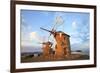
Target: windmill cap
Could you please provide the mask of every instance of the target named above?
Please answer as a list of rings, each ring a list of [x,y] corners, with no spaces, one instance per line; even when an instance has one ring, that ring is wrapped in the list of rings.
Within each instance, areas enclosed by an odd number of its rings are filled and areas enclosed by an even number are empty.
[[[61,31],[56,32],[59,33],[63,33],[61,34],[68,36],[69,37],[71,36]]]

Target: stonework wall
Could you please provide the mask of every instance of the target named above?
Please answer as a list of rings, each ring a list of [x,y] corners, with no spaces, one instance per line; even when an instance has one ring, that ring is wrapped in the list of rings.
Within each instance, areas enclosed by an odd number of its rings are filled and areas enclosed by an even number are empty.
[[[66,57],[64,56],[69,56],[71,52],[70,47],[70,41],[69,36],[68,36],[63,33],[57,33],[55,37],[57,44],[55,49],[56,55],[57,56],[61,58]]]

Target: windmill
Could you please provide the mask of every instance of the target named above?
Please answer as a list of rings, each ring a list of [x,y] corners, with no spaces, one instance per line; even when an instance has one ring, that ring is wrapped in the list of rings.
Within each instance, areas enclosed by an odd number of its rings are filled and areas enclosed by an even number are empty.
[[[57,16],[54,21],[54,26],[53,26],[51,31],[55,32],[58,26],[61,26],[64,22],[64,21],[61,16]],[[49,38],[51,36],[51,32],[50,34]]]
[[[49,38],[52,34],[53,36],[56,41],[55,50],[55,54],[56,58],[60,58],[60,59],[65,57],[68,56],[66,57],[70,56],[71,53],[70,42],[69,38],[70,36],[62,31],[56,31],[55,27],[56,29],[56,25],[57,27],[59,22],[60,25],[63,24],[64,21],[63,20],[59,15],[58,17],[56,17],[55,25],[53,26],[52,30],[45,29],[41,27],[39,28],[46,31],[50,33]]]
[[[49,57],[50,51],[52,48],[52,42],[48,41],[45,42],[43,39],[43,42],[40,43],[39,41],[38,44],[42,44],[43,56],[45,57]]]

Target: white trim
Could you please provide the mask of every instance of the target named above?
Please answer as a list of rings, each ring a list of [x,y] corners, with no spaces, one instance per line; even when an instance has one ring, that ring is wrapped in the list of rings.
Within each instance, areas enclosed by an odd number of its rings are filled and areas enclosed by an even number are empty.
[[[94,62],[93,58],[94,54],[94,48],[93,45],[94,47],[93,41],[94,43],[94,36],[92,36],[94,32],[94,24],[93,26],[94,22],[94,18],[93,20],[94,15],[93,17],[94,11],[92,9],[78,8],[73,8],[65,7],[67,8],[63,7],[55,7],[45,6],[41,6],[27,5],[16,5],[16,67],[17,69],[21,68],[19,69],[24,68],[32,68],[47,67],[52,67],[57,66],[55,67],[60,66],[69,66],[80,65],[93,64]],[[90,42],[90,46],[91,44],[90,49],[91,47],[90,52],[90,60],[85,60],[71,61],[64,61],[50,62],[41,62],[35,63],[37,62],[33,63],[21,63],[20,56],[20,11],[21,9],[34,10],[43,10],[56,11],[60,11],[75,12],[89,12],[90,14],[90,40],[91,38]]]

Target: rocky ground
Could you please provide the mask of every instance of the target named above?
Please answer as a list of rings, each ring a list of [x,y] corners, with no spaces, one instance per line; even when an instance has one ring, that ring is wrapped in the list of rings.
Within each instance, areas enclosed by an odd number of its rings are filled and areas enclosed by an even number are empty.
[[[33,62],[39,62],[52,61],[62,61],[75,60],[85,60],[89,59],[89,56],[88,55],[78,54],[71,54],[70,56],[66,56],[61,58],[57,58],[57,57],[53,55],[47,56],[42,56],[44,55],[38,56],[32,56],[32,55],[21,57],[21,61],[22,63]]]

